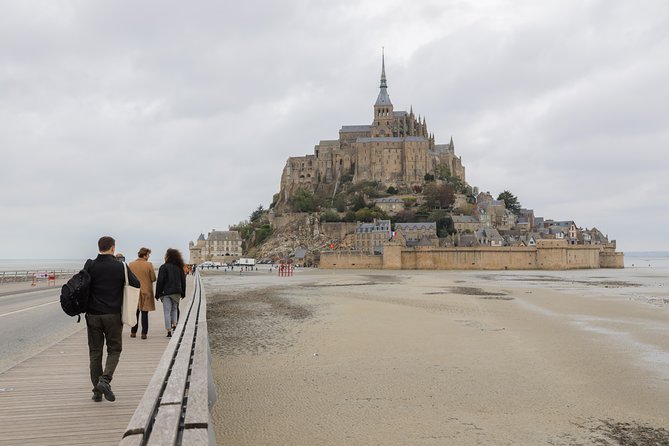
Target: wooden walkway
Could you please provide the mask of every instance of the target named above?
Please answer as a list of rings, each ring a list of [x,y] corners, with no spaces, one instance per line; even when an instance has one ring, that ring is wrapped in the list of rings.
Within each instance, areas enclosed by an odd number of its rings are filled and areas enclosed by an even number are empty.
[[[171,338],[165,338],[162,304],[157,302],[156,311],[149,313],[149,327],[148,339],[129,338],[129,327],[124,326],[122,354],[111,385],[116,397],[116,402],[103,401],[96,403],[91,400],[92,388],[89,376],[87,336],[83,320],[81,330],[0,375],[0,445],[118,445],[135,410],[146,389],[166,347]],[[186,298],[180,306],[184,309],[192,295],[192,281],[189,276]]]

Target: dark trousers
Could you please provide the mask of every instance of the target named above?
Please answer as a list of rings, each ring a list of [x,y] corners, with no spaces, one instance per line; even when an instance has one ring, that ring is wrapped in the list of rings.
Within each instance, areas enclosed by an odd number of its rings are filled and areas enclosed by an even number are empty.
[[[94,391],[100,378],[110,383],[119,360],[122,349],[122,330],[121,313],[117,314],[106,314],[100,315],[86,314],[90,367],[90,376]],[[104,370],[102,365],[103,351],[105,340],[107,345],[107,355]]]
[[[136,325],[131,328],[131,333],[137,333],[139,325],[140,317],[140,312],[141,314],[142,334],[147,334],[148,332],[149,325],[148,324],[148,311],[141,311],[138,309],[136,313],[136,315],[138,322]]]

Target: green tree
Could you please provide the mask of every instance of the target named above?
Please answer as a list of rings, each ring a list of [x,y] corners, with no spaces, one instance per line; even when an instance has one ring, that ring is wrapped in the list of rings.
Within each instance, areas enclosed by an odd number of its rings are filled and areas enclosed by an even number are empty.
[[[359,193],[354,196],[353,201],[351,205],[353,211],[357,211],[363,208],[366,208],[367,206],[366,202],[362,194]]]
[[[355,222],[356,220],[356,214],[354,211],[350,210],[345,215],[343,219],[343,221],[348,222]]]
[[[346,196],[342,194],[337,194],[339,195],[336,195],[333,201],[333,207],[339,212],[344,212],[346,209]]]
[[[250,222],[254,223],[260,219],[265,211],[261,203],[256,210],[252,212],[251,216],[250,217]]]
[[[387,188],[386,193],[388,193],[390,195],[394,195],[398,193],[398,190],[393,186],[391,186]]]
[[[436,208],[446,208],[452,206],[455,201],[453,189],[449,184],[445,184],[427,183],[423,191],[427,206],[433,209]]]
[[[497,200],[504,201],[506,209],[510,210],[512,212],[517,215],[521,214],[520,213],[521,205],[518,200],[518,198],[509,191],[505,190],[497,196]]]
[[[431,182],[435,180],[435,176],[433,174],[427,173],[424,176],[424,181],[427,182]]]
[[[320,220],[323,222],[337,222],[341,221],[341,218],[340,218],[338,213],[331,209],[327,210],[321,214]]]
[[[253,241],[253,245],[256,246],[261,244],[265,241],[272,235],[273,231],[271,225],[265,224],[255,230],[254,238]]]
[[[392,219],[393,223],[406,223],[413,222],[416,220],[414,211],[409,209],[403,209],[395,214]]]
[[[295,212],[313,212],[317,210],[318,206],[317,200],[312,191],[303,187],[299,187],[293,195],[289,200],[289,203]]]
[[[436,168],[436,177],[439,179],[443,180],[447,180],[452,177],[451,176],[450,168],[446,164],[440,163],[439,163]]]
[[[456,233],[453,220],[449,214],[444,210],[434,210],[428,217],[428,221],[434,221],[436,224],[437,236],[443,238]]]

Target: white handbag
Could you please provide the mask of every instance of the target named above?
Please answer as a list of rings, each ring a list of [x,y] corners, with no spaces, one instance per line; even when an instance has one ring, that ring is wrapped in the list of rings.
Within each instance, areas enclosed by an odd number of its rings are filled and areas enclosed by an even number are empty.
[[[140,294],[140,289],[129,285],[128,276],[127,265],[123,262],[125,274],[125,282],[123,294],[123,300],[121,316],[122,318],[122,323],[131,327],[137,325],[137,316],[136,312],[138,307],[138,303]]]

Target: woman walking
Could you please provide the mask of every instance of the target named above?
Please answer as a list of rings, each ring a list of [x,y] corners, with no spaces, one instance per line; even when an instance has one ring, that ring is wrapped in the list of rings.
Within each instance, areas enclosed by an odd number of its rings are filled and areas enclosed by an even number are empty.
[[[167,337],[172,337],[172,331],[176,326],[178,318],[178,306],[181,298],[185,297],[186,279],[184,271],[184,263],[181,254],[178,250],[169,248],[165,255],[165,263],[160,266],[158,276],[156,288],[156,299],[160,299],[163,304],[165,327],[167,331]]]
[[[138,258],[134,261],[128,264],[129,269],[133,272],[140,282],[140,297],[138,303],[137,315],[138,321],[137,325],[131,328],[131,337],[135,338],[138,329],[141,312],[141,320],[142,326],[141,335],[141,339],[147,339],[148,327],[148,311],[155,311],[155,306],[153,290],[153,284],[156,280],[155,270],[153,264],[148,261],[151,251],[150,249],[143,247],[138,251]]]

